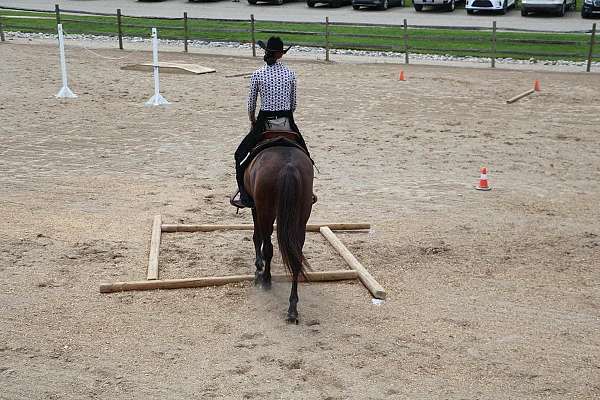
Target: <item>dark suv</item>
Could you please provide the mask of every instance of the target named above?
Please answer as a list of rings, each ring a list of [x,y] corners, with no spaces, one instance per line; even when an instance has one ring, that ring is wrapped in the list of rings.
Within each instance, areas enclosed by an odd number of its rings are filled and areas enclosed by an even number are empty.
[[[328,4],[331,7],[340,7],[344,5],[348,5],[352,4],[352,0],[307,0],[307,3],[308,7],[313,7],[318,3]]]
[[[582,6],[582,10],[581,12],[582,18],[587,18],[591,16],[595,13],[599,13],[600,11],[600,0],[584,0]]]

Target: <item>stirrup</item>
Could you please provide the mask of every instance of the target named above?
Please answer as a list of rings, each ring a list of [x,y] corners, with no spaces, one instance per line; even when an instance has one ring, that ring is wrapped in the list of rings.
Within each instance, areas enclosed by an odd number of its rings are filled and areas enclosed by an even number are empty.
[[[231,196],[230,197],[230,204],[238,208],[238,212],[240,208],[253,208],[254,206],[253,202],[251,201],[247,203],[244,203],[241,198],[241,194],[238,188],[235,193]]]
[[[241,208],[246,208],[246,206],[241,202],[240,193],[239,189],[235,189],[237,190],[230,196],[230,204],[238,208],[238,210]]]

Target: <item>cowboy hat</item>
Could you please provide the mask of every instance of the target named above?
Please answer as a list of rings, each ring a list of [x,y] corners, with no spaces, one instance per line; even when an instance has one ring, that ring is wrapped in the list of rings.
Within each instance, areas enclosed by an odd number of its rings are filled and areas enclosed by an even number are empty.
[[[264,50],[270,52],[278,52],[287,53],[292,46],[291,45],[286,49],[284,51],[284,47],[283,42],[279,37],[275,37],[273,36],[271,37],[270,37],[266,45],[265,44],[262,40],[257,41],[257,44]]]

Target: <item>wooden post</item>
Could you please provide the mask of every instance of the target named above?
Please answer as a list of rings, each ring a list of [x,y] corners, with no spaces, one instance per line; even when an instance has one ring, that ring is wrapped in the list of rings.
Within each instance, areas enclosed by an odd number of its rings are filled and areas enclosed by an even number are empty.
[[[252,13],[250,17],[251,27],[251,32],[252,52],[252,56],[255,57],[256,57],[256,47],[255,28],[255,21],[254,16]]]
[[[5,40],[4,28],[3,27],[2,17],[0,14],[0,41],[4,42]]]
[[[253,230],[254,226],[250,224],[222,225],[204,225],[182,224],[162,224],[161,230],[166,233],[173,232],[207,232],[225,230],[223,231],[238,230]],[[306,231],[311,232],[319,232],[321,227],[327,226],[332,230],[365,230],[370,229],[370,224],[366,223],[325,223],[321,224],[307,224]]]
[[[123,38],[122,31],[122,20],[121,9],[117,9],[117,19],[118,31],[119,49],[123,50],[123,43],[122,36]]]
[[[56,21],[57,25],[60,24],[61,24],[60,11],[59,5],[57,4],[55,4],[55,9]]]
[[[231,276],[195,278],[143,281],[119,282],[100,284],[100,293],[109,293],[125,291],[161,289],[196,288],[201,287],[225,285],[230,283],[249,282],[255,279],[255,275],[235,275]],[[338,271],[312,272],[304,272],[309,282],[319,282],[357,279],[358,273],[353,270],[340,270]],[[275,281],[287,281],[291,280],[290,274],[273,274],[271,278]]]
[[[370,291],[375,298],[382,299],[386,299],[386,293],[384,289],[371,275],[365,267],[360,264],[360,263],[342,243],[331,230],[329,227],[325,226],[320,228],[321,233],[340,254],[352,269],[356,270],[359,278],[367,289]]]
[[[184,24],[184,52],[188,53],[188,44],[189,36],[188,25],[188,21],[187,12],[184,12],[184,18],[183,16]]]
[[[590,39],[590,43],[588,56],[586,72],[590,72],[591,70],[591,64],[593,56],[593,50],[595,42],[596,24],[597,23],[593,23],[591,35]]]
[[[325,30],[326,52],[326,56],[325,60],[328,61],[330,61],[329,52],[330,54],[330,50],[329,31],[329,20],[328,16],[326,16],[325,21]]]
[[[496,21],[493,21],[492,34],[492,51],[491,64],[491,68],[495,68],[496,56]]]
[[[404,34],[404,39],[405,59],[405,64],[409,64],[409,53],[408,36],[407,25],[407,21],[405,18],[403,22]]]
[[[161,215],[155,215],[153,223],[151,241],[149,255],[149,261],[147,275],[147,280],[154,280],[158,279],[158,268],[159,252],[161,237],[161,230],[162,220]]]

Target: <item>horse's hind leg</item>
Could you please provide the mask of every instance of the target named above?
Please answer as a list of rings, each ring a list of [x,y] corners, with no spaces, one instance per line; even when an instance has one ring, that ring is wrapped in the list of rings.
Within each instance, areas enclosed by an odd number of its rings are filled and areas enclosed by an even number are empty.
[[[290,323],[298,324],[299,320],[299,315],[297,309],[297,304],[299,300],[298,293],[298,279],[301,272],[302,266],[302,249],[304,245],[305,239],[305,228],[301,228],[303,229],[297,233],[297,237],[299,241],[298,245],[300,250],[300,258],[297,262],[292,263],[292,278],[293,278],[291,291],[289,301],[289,307],[286,320]],[[308,220],[308,216],[306,216],[304,226]]]
[[[298,304],[298,280],[299,272],[294,270],[293,277],[292,286],[289,301],[289,307],[286,320],[290,323],[298,324],[299,320],[298,319],[297,302]]]
[[[257,257],[256,262],[256,268],[255,283],[260,284],[263,288],[267,290],[271,288],[271,274],[270,267],[273,254],[273,246],[271,242],[271,238],[273,231],[273,225],[275,217],[267,214],[263,212],[259,214],[253,208],[254,230],[254,240]]]
[[[265,266],[264,271],[262,277],[262,284],[263,288],[267,290],[271,288],[271,271],[270,271],[272,256],[273,258],[273,246],[271,240],[273,229],[273,225],[271,221],[271,224],[264,228],[268,230],[266,231],[263,240],[263,254],[265,262]]]
[[[258,283],[260,274],[262,274],[264,265],[264,258],[262,249],[263,241],[263,237],[260,232],[260,227],[257,223],[257,218],[256,211],[253,207],[252,214],[254,222],[254,227],[253,240],[255,248],[255,255],[256,253],[255,262],[256,271],[255,274],[255,283]]]

